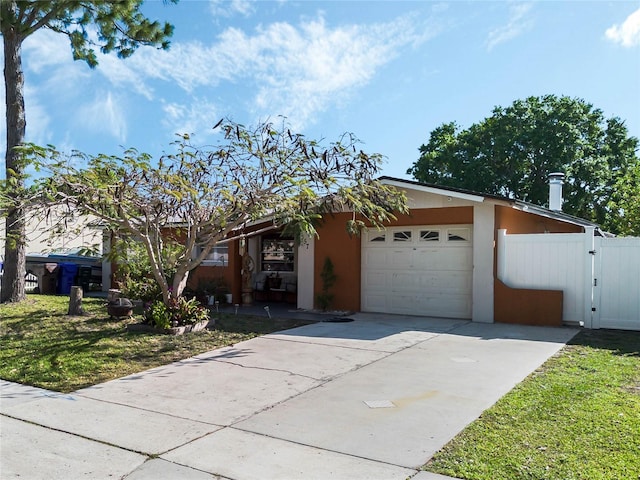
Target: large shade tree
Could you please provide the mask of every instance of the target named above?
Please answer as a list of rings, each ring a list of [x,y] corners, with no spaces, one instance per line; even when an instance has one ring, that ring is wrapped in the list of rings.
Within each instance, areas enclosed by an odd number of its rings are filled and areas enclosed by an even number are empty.
[[[420,147],[420,157],[407,172],[419,181],[515,198],[545,206],[548,200],[548,173],[561,172],[566,175],[563,210],[567,213],[591,220],[616,233],[640,235],[640,219],[633,216],[633,201],[640,196],[640,185],[631,180],[638,167],[638,139],[629,135],[624,122],[618,118],[605,118],[603,112],[583,100],[562,96],[549,95],[518,100],[508,107],[495,107],[491,116],[463,130],[454,122],[442,124],[432,131],[428,142]],[[616,193],[621,185],[626,190],[624,195]]]
[[[216,244],[230,235],[241,235],[245,226],[251,222],[262,219],[296,234],[297,238],[316,235],[316,227],[323,215],[335,212],[353,212],[345,227],[353,234],[370,225],[381,227],[394,218],[395,212],[406,212],[406,198],[401,192],[376,180],[383,158],[377,154],[368,154],[359,149],[357,139],[349,133],[327,146],[290,131],[285,121],[277,126],[268,122],[251,129],[227,120],[220,124],[222,134],[217,145],[204,148],[194,146],[186,134],[176,144],[176,153],[166,154],[155,162],[148,155],[129,150],[121,157],[101,155],[88,156],[77,153],[75,159],[62,156],[52,148],[25,147],[49,173],[41,182],[41,206],[62,205],[68,207],[66,214],[100,218],[105,226],[140,243],[145,249],[151,265],[151,273],[160,287],[165,305],[181,296],[191,271],[205,259]],[[171,279],[162,260],[169,245],[175,253]]]
[[[6,155],[5,160],[6,178],[4,187],[13,201],[6,208],[6,236],[1,294],[0,301],[21,301],[25,295],[25,248],[26,226],[24,204],[20,199],[24,192],[26,162],[15,147],[24,143],[26,124],[24,93],[24,75],[22,65],[22,45],[25,39],[39,30],[46,29],[65,35],[69,38],[74,60],[84,60],[92,68],[98,64],[95,47],[104,53],[115,52],[121,59],[130,56],[141,45],[150,45],[165,49],[169,46],[168,40],[174,28],[170,25],[148,20],[140,11],[142,0],[121,0],[115,1],[93,0],[89,1],[69,0],[33,1],[1,0],[0,5],[0,32],[3,38],[4,56],[4,81],[6,97]]]

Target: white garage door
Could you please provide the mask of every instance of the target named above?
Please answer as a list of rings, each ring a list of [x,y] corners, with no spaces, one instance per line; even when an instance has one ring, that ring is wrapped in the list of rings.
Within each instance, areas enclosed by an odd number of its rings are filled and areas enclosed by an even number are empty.
[[[381,231],[372,228],[362,236],[362,311],[432,316],[452,318],[472,318],[472,272],[473,268],[472,245],[472,225],[444,225],[442,226],[397,227]]]

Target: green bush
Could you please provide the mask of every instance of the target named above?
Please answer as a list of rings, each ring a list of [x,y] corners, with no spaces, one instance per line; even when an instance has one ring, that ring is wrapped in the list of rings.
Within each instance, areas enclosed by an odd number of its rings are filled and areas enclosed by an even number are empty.
[[[120,282],[120,287],[123,297],[131,299],[140,300],[146,303],[155,301],[162,298],[162,294],[159,284],[152,278],[136,277],[125,275]]]
[[[151,273],[151,266],[147,252],[140,243],[130,238],[121,238],[115,242],[110,253],[110,259],[117,262],[116,277],[123,296],[130,299],[141,300],[146,303],[162,299],[162,295],[160,286]],[[170,280],[175,272],[175,259],[180,254],[179,247],[171,246],[164,248],[162,262],[165,275],[170,284]]]
[[[334,272],[334,266],[330,258],[326,257],[320,276],[322,280],[322,292],[316,295],[316,299],[317,303],[322,310],[326,311],[334,300],[334,294],[330,292],[331,289],[334,285],[337,279],[337,275]]]
[[[165,305],[161,300],[157,300],[150,305],[145,312],[145,318],[146,322],[158,328],[164,329],[188,325],[209,320],[209,311],[204,307],[194,298],[188,299],[181,297],[176,299],[172,298],[169,303],[169,305]]]

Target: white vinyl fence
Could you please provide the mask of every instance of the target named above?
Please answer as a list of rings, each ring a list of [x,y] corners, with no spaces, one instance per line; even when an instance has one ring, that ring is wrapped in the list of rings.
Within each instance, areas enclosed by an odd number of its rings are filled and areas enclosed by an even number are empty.
[[[507,235],[506,230],[500,230],[498,237],[498,278],[507,285],[514,288],[563,290],[563,322],[580,323],[588,328],[610,328],[640,330],[640,238],[610,238],[596,237],[591,227],[585,233],[565,234],[537,234]]]

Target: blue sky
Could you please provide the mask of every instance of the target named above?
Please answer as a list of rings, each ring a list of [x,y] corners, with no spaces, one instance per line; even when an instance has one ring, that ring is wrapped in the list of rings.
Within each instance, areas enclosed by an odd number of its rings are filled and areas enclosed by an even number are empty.
[[[418,157],[418,149],[437,125],[454,120],[464,128],[490,115],[494,105],[508,106],[515,100],[534,95],[555,94],[582,98],[610,115],[624,119],[632,136],[640,137],[640,1],[485,2],[374,1],[225,1],[183,0],[176,5],[148,0],[142,10],[151,18],[174,23],[175,30],[170,51],[141,48],[127,61],[99,54],[100,65],[94,70],[72,60],[67,38],[47,31],[36,32],[24,45],[28,140],[41,144],[52,144],[63,150],[77,149],[90,154],[118,154],[127,146],[158,156],[168,148],[176,132],[195,133],[195,143],[206,144],[216,140],[211,128],[223,116],[248,125],[285,114],[295,129],[309,137],[336,141],[341,132],[353,132],[364,144],[364,149],[388,157],[382,174],[408,178],[405,172]],[[4,152],[4,123],[1,132]]]

